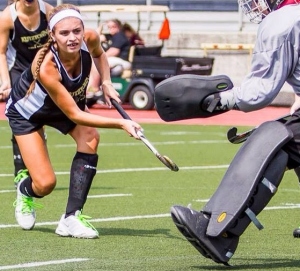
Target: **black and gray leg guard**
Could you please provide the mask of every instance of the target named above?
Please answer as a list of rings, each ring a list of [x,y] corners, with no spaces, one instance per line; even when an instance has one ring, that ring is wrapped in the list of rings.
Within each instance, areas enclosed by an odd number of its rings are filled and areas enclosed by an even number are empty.
[[[211,96],[220,92],[228,90],[233,88],[233,85],[229,77],[223,75],[211,76],[189,75],[179,75],[167,79],[159,83],[155,88],[154,99],[155,97],[155,106],[160,118],[167,122],[193,118],[204,118],[223,113],[227,111],[217,111],[209,112],[209,108],[205,109],[203,103],[206,97]],[[215,108],[220,99],[215,98],[208,107]]]
[[[174,206],[171,211],[172,217],[177,227],[198,250],[201,254],[212,259],[217,262],[226,264],[233,255],[238,244],[239,237],[245,230],[252,221],[259,229],[263,228],[256,217],[264,208],[276,192],[285,171],[288,159],[288,155],[280,148],[292,138],[292,132],[287,129],[283,124],[275,121],[271,121],[265,123],[258,127],[240,149],[234,158],[216,191],[201,212],[194,211],[184,207]]]

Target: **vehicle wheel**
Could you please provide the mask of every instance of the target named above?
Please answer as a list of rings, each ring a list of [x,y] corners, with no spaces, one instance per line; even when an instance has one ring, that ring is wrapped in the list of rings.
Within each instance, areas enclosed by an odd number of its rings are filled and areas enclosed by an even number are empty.
[[[86,104],[88,108],[90,108],[95,104],[104,104],[104,99],[103,92],[101,91],[97,91],[95,92],[87,92],[86,97]]]
[[[153,109],[154,105],[154,97],[152,93],[147,87],[143,85],[138,85],[140,86],[135,86],[131,91],[129,97],[129,102],[132,107],[139,110],[146,110]]]

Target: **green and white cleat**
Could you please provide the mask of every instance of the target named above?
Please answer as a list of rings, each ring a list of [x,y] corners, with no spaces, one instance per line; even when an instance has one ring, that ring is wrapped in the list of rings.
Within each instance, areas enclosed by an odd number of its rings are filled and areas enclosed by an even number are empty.
[[[29,173],[27,169],[21,169],[23,170],[19,170],[16,177],[14,179],[14,183],[16,189],[17,187],[19,182],[25,179],[29,176]]]
[[[94,227],[87,219],[91,218],[89,217],[81,214],[81,210],[80,212],[79,210],[75,212],[75,215],[67,216],[69,217],[65,218],[65,214],[62,215],[55,233],[61,236],[66,237],[84,238],[91,239],[97,238],[99,237],[99,233],[98,232]]]
[[[36,208],[40,208],[42,205],[35,203],[33,198],[25,195],[21,193],[20,188],[21,183],[25,180],[25,178],[18,182],[17,187],[17,198],[15,201],[13,205],[15,208],[15,217],[20,227],[25,230],[30,230],[34,227],[36,219],[35,207]]]

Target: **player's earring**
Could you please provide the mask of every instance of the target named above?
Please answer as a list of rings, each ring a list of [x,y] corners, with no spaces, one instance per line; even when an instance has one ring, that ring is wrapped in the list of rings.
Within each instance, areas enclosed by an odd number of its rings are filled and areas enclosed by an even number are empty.
[[[52,37],[53,45],[54,48],[57,52],[57,45],[56,41],[54,37]]]

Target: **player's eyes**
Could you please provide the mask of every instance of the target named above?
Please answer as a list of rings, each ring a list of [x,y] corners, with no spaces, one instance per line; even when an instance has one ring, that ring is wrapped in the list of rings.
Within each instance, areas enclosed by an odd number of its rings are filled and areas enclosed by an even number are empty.
[[[72,32],[75,34],[77,34],[81,33],[81,29],[76,29]]]
[[[60,31],[60,33],[59,31],[60,35],[66,36],[71,32],[67,31]]]

